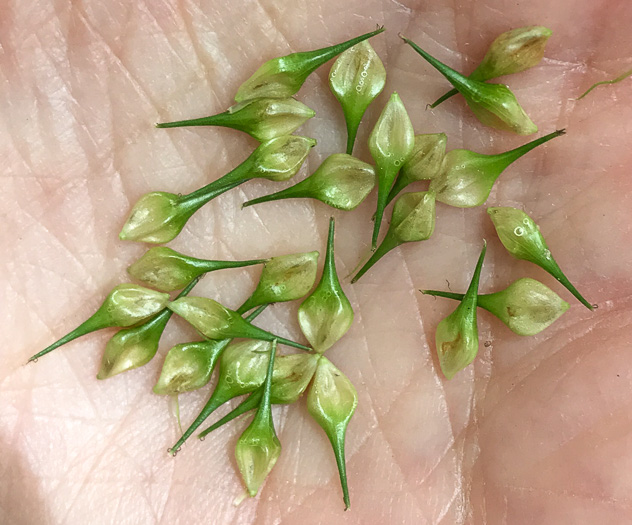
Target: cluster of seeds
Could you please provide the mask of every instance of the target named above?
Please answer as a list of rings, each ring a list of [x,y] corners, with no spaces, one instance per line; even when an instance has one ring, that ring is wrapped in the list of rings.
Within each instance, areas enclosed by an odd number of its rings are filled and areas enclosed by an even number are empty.
[[[346,507],[350,505],[344,454],[346,429],[357,405],[357,392],[349,380],[324,354],[349,330],[355,316],[336,273],[334,251],[334,222],[331,218],[323,272],[316,288],[318,251],[243,261],[200,260],[165,247],[152,247],[128,269],[130,276],[148,287],[125,283],[112,290],[96,313],[70,333],[32,357],[33,361],[77,337],[107,327],[122,327],[107,343],[98,376],[100,380],[147,364],[156,354],[160,339],[173,312],[198,330],[203,340],[176,344],[166,355],[154,393],[172,396],[204,387],[218,364],[218,383],[198,416],[169,451],[175,455],[183,444],[221,405],[238,396],[248,395],[236,408],[201,432],[200,438],[248,411],[255,411],[255,417],[236,443],[235,458],[249,494],[254,497],[282,452],[271,414],[271,404],[294,404],[306,391],[308,411],[326,433],[333,447]],[[558,130],[510,151],[488,156],[461,148],[446,152],[446,134],[416,134],[399,94],[393,92],[369,137],[369,147],[375,167],[352,156],[357,131],[366,109],[385,87],[387,71],[367,40],[385,30],[380,28],[340,44],[311,52],[296,53],[265,62],[236,92],[236,104],[223,113],[198,119],[158,124],[162,128],[185,126],[222,126],[244,131],[261,143],[245,161],[222,177],[187,195],[156,191],[142,196],[132,209],[119,238],[161,245],[174,239],[197,210],[217,196],[255,177],[284,182],[295,175],[317,141],[292,134],[316,112],[292,98],[312,72],[338,54],[329,76],[330,87],[342,106],[347,126],[347,152],[330,155],[310,176],[289,188],[245,202],[244,207],[286,198],[313,198],[340,210],[353,210],[378,186],[377,205],[372,236],[373,253],[351,281],[356,282],[389,251],[404,243],[427,240],[434,233],[436,202],[463,208],[482,206],[501,173],[530,150],[564,133]],[[442,371],[448,379],[472,362],[478,351],[477,306],[488,310],[519,335],[534,335],[547,327],[570,306],[542,283],[526,277],[493,294],[478,295],[478,285],[486,249],[485,243],[466,294],[427,290],[423,293],[459,300],[459,306],[436,327],[436,346]],[[485,81],[527,69],[540,62],[551,31],[543,27],[527,27],[501,34],[492,44],[482,63],[468,78],[441,63],[410,40],[401,37],[451,82],[455,89],[434,102],[433,108],[459,91],[482,124],[526,135],[538,131],[507,86]],[[587,307],[593,308],[570,283],[554,260],[536,224],[527,214],[512,207],[487,209],[503,245],[516,258],[528,260],[548,271]],[[195,285],[207,272],[262,264],[261,277],[252,295],[235,311],[209,298],[188,296]],[[252,324],[258,315],[270,304],[304,299],[298,311],[298,323],[310,346],[283,338]],[[378,244],[384,210],[394,200],[389,229]],[[429,180],[428,190],[400,194],[410,183]],[[279,344],[297,348],[301,353],[276,355]],[[169,292],[182,292],[171,302]]]

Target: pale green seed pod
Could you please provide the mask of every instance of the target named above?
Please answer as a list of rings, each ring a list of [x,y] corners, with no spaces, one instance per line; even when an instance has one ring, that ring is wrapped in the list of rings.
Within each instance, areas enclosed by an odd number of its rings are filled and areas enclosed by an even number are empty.
[[[397,93],[393,93],[378,120],[369,138],[369,148],[372,156],[376,163],[378,179],[378,200],[371,246],[376,247],[384,210],[389,194],[400,168],[409,158],[412,153],[414,145],[414,130],[406,109]]]
[[[435,195],[431,192],[404,193],[394,204],[390,227],[382,242],[362,268],[357,273],[351,282],[355,283],[375,264],[390,251],[403,243],[427,240],[433,234],[435,225]]]
[[[344,154],[334,154],[326,158],[313,174],[295,185],[275,193],[250,200],[242,205],[246,207],[264,202],[293,198],[314,198],[334,208],[348,211],[356,208],[367,197],[374,187],[376,179],[374,168],[370,165],[350,155]]]
[[[535,66],[542,60],[547,42],[552,34],[551,30],[542,26],[527,26],[508,31],[498,36],[491,44],[483,60],[470,76],[470,78],[483,81],[498,77],[521,72]]]
[[[487,208],[488,213],[494,225],[499,238],[509,253],[518,259],[527,260],[539,266],[549,273],[568,289],[580,302],[590,310],[594,308],[592,304],[587,301],[571,283],[562,271],[554,259],[536,223],[523,211],[510,207]]]
[[[267,97],[282,98],[289,97],[298,92],[309,75],[326,62],[358,43],[382,32],[384,28],[378,28],[377,30],[336,45],[312,51],[294,53],[267,61],[248,79],[239,88],[234,100],[238,102],[259,97]]]
[[[307,402],[307,407],[310,414],[326,433],[332,445],[338,468],[343,494],[345,509],[350,506],[345,459],[345,439],[347,426],[356,409],[358,401],[357,391],[349,379],[325,357],[321,355],[312,384],[308,391]]]
[[[235,448],[236,461],[246,487],[250,496],[254,497],[277,461],[281,451],[281,446],[275,431],[271,411],[271,391],[276,343],[273,342],[269,355],[269,360],[262,398],[256,414],[252,422],[239,438]]]
[[[209,184],[185,196],[164,192],[153,192],[142,196],[133,208],[119,235],[119,239],[160,244],[168,242],[177,236],[192,215],[205,204],[220,195],[253,178],[264,178],[275,181],[287,180],[297,173],[316,141],[310,138],[297,136],[285,136],[272,139],[262,144],[243,162],[232,171]]]
[[[368,41],[363,41],[342,53],[334,63],[330,71],[329,78],[330,88],[342,106],[345,117],[348,135],[346,152],[351,156],[359,125],[367,108],[371,103],[382,91],[386,82],[386,71],[382,62]]]
[[[514,282],[505,289],[495,293],[478,295],[477,306],[492,313],[502,321],[516,334],[524,336],[536,335],[547,328],[569,309],[569,304],[561,299],[558,295],[541,282],[528,278],[521,278]],[[461,300],[465,295],[456,293],[431,290],[424,290],[424,294]]]
[[[266,341],[278,340],[282,344],[310,351],[310,348],[298,343],[279,337],[253,325],[244,319],[236,312],[225,307],[212,299],[197,297],[183,297],[167,304],[168,308],[191,324],[195,328],[206,338],[217,340],[231,338],[247,338]],[[265,305],[273,301],[266,301]]]
[[[259,305],[296,300],[306,295],[311,289],[315,283],[317,272],[318,251],[294,254],[270,258],[264,265],[263,270],[255,291],[238,311],[244,312]],[[279,338],[279,343],[283,340]]]
[[[481,271],[486,250],[486,245],[483,246],[472,280],[464,297],[458,307],[438,324],[435,336],[436,347],[441,369],[447,379],[451,379],[456,373],[465,368],[474,360],[478,352],[477,305],[478,289]]]
[[[274,181],[285,181],[291,179],[299,170],[303,164],[312,147],[316,146],[316,140],[305,137],[290,135],[273,139],[260,145],[253,154],[254,158],[254,167],[251,174],[251,178],[263,178]]]
[[[296,402],[305,391],[313,377],[320,357],[316,354],[299,353],[290,355],[280,356],[276,359],[271,389],[271,402],[275,404],[290,404]]]
[[[76,328],[43,350],[32,356],[29,361],[34,361],[61,346],[79,337],[104,328],[113,327],[128,327],[145,320],[160,312],[166,306],[170,296],[165,293],[161,293],[147,288],[132,284],[122,284],[117,286],[111,291],[97,311],[89,318]]]
[[[467,77],[473,80],[486,81],[498,77],[523,71],[537,65],[542,59],[547,41],[552,34],[551,30],[542,26],[530,26],[516,29],[503,33],[496,38],[488,50],[483,60],[475,70]],[[452,96],[458,93],[458,90],[454,89],[441,97],[430,106],[434,108]]]
[[[301,305],[298,312],[299,324],[303,333],[316,352],[323,353],[336,343],[349,330],[354,318],[353,309],[340,284],[335,266],[334,243],[334,219],[330,218],[330,223],[325,263],[321,280],[316,288],[312,293]]]
[[[512,91],[506,86],[502,84],[490,84],[471,79],[450,68],[430,55],[410,40],[402,37],[404,41],[441,73],[464,97],[468,105],[479,121],[486,125],[497,129],[509,131],[522,135],[529,135],[537,132],[538,128],[531,120],[520,105]]]
[[[388,202],[392,201],[405,187],[414,182],[424,180],[430,180],[436,177],[439,173],[444,160],[447,141],[447,137],[445,133],[435,133],[431,134],[421,134],[415,135],[414,147],[409,159],[404,163],[397,179],[388,196]]]
[[[182,288],[194,279],[204,274],[212,271],[230,268],[237,268],[264,263],[266,260],[232,261],[220,261],[200,259],[184,255],[166,247],[155,247],[150,249],[137,261],[128,268],[128,273],[134,278],[162,291],[174,291]]]
[[[564,134],[566,130],[559,130],[554,132],[509,151],[493,155],[486,155],[463,149],[452,150],[446,154],[443,165],[438,176],[433,179],[430,184],[430,190],[435,192],[437,200],[451,206],[467,208],[482,205],[487,199],[496,181],[503,171],[522,156],[538,146],[545,143],[554,138]]]
[[[246,132],[255,139],[262,142],[293,133],[308,120],[316,115],[312,109],[292,98],[257,98],[242,102],[232,106],[225,112],[215,115],[196,119],[157,124],[157,128],[170,128],[188,126],[217,126],[226,127]]]
[[[538,334],[552,324],[569,308],[569,304],[563,300],[548,287],[536,280],[528,278],[523,278],[514,282],[504,290],[483,296],[479,296],[479,305],[495,315],[517,334],[527,336]]]
[[[221,353],[231,341],[229,338],[225,340],[189,342],[176,345],[170,349],[166,356],[159,378],[153,389],[154,393],[160,395],[176,395],[181,393],[198,389],[207,384],[211,377],[212,372]]]

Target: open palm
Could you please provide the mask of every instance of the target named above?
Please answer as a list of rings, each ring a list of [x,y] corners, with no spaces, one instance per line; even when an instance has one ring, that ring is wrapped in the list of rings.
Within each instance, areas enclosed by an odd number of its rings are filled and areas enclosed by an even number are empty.
[[[2,250],[0,406],[0,522],[9,524],[328,523],[381,524],[412,523],[538,524],[631,523],[632,370],[628,364],[632,315],[630,264],[632,198],[629,83],[599,89],[580,102],[573,100],[593,82],[613,77],[630,66],[632,11],[624,0],[436,2],[378,0],[343,2],[215,1],[88,2],[5,2],[0,40],[2,178],[0,243]],[[167,348],[196,336],[187,323],[172,319],[157,357],[147,366],[102,382],[95,379],[108,331],[84,338],[26,367],[26,359],[89,316],[144,248],[116,237],[131,206],[141,194],[154,190],[187,193],[229,171],[250,154],[256,143],[239,132],[222,129],[155,130],[152,123],[216,113],[229,106],[236,89],[264,60],[294,51],[322,47],[374,29],[375,24],[386,24],[387,32],[371,40],[388,70],[387,88],[364,118],[356,153],[367,161],[366,137],[391,91],[398,91],[418,133],[447,132],[449,149],[464,147],[484,153],[502,152],[527,140],[481,127],[459,96],[431,111],[424,108],[449,87],[443,78],[396,37],[399,30],[451,66],[469,73],[496,35],[512,27],[541,24],[554,30],[542,65],[507,80],[542,134],[567,127],[567,135],[529,153],[501,176],[487,204],[523,207],[540,225],[554,255],[570,279],[599,309],[590,313],[539,268],[512,259],[501,246],[483,207],[464,210],[437,205],[437,228],[430,241],[407,245],[387,256],[355,285],[343,284],[357,312],[351,332],[326,354],[357,386],[360,405],[348,429],[347,456],[352,508],[344,514],[337,472],[328,441],[301,403],[272,409],[284,452],[257,498],[233,505],[243,492],[233,456],[234,444],[247,419],[219,429],[202,443],[192,439],[174,460],[166,452],[180,433],[170,401],[151,393]],[[323,254],[330,208],[310,201],[286,201],[239,209],[243,201],[285,186],[269,182],[252,182],[222,196],[196,214],[170,247],[201,258],[246,259],[317,249]],[[474,364],[448,382],[441,376],[434,350],[434,327],[455,305],[447,300],[421,296],[420,288],[466,290],[483,237],[490,243],[480,290],[494,291],[525,275],[541,280],[573,304],[567,315],[537,337],[519,338],[487,313],[479,316],[480,353]],[[297,97],[318,112],[299,132],[319,140],[299,177],[314,170],[326,156],[343,150],[346,140],[341,110],[327,86],[328,65],[309,78]],[[348,275],[369,249],[374,199],[351,213],[334,212],[339,274]],[[252,291],[258,271],[250,268],[209,274],[194,291],[235,308]],[[298,340],[297,304],[271,306],[256,322],[269,330]],[[182,425],[190,423],[208,396],[208,388],[180,397]]]

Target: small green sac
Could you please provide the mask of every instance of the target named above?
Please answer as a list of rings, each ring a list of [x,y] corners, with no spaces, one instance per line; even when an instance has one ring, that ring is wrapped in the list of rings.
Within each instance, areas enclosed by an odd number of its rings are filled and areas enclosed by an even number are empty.
[[[168,308],[191,324],[195,328],[206,338],[216,340],[231,338],[246,338],[267,341],[278,340],[279,343],[309,351],[309,347],[275,335],[253,325],[241,317],[239,313],[229,309],[211,299],[199,297],[182,297],[167,304]]]
[[[481,63],[468,77],[473,80],[486,81],[499,77],[524,71],[535,66],[542,60],[547,41],[552,34],[551,30],[543,26],[527,26],[504,32],[493,41]],[[434,108],[457,93],[459,90],[453,89],[441,97],[429,107]]]
[[[238,268],[265,263],[267,260],[223,261],[200,259],[184,255],[167,247],[152,247],[142,257],[127,269],[130,276],[152,287],[162,291],[168,292],[180,289],[195,278],[212,271],[231,268]]]
[[[225,339],[221,340],[209,340],[184,343],[176,345],[167,352],[158,381],[153,388],[154,393],[161,395],[175,395],[200,388],[209,382],[216,364],[224,351],[232,341],[232,339]],[[262,305],[245,318],[251,323],[268,305]]]
[[[275,432],[271,409],[271,389],[276,349],[276,341],[273,341],[270,349],[268,367],[260,403],[254,418],[238,440],[235,449],[236,461],[244,483],[250,496],[254,497],[277,461],[281,451],[281,445]]]
[[[319,355],[302,353],[276,357],[271,388],[271,403],[276,404],[291,404],[297,401],[307,388],[315,372],[319,359]],[[198,435],[199,439],[203,440],[208,434],[243,414],[257,407],[263,394],[263,385],[261,385],[233,410],[207,428]]]
[[[126,371],[141,367],[151,361],[157,352],[160,339],[172,314],[168,308],[164,308],[155,316],[139,325],[118,331],[108,342],[105,348],[100,369],[97,375],[97,379],[101,380],[109,378]],[[185,297],[199,281],[200,277],[196,277],[190,281],[188,285],[177,297]]]
[[[231,399],[241,395],[251,393],[261,386],[265,379],[265,359],[271,346],[271,342],[251,339],[246,341],[234,342],[227,346],[221,355],[220,359],[218,381],[209,399],[194,421],[169,451],[175,455],[181,446],[206,419],[218,408]]]
[[[502,172],[518,159],[541,144],[566,133],[564,129],[554,132],[516,148],[499,154],[487,155],[464,149],[451,150],[445,156],[444,162],[439,174],[430,181],[430,190],[435,192],[437,201],[453,206],[465,208],[480,206],[487,200],[494,184]]]
[[[349,508],[350,502],[345,457],[345,442],[347,426],[356,409],[358,401],[357,391],[349,379],[325,357],[321,355],[313,381],[308,391],[307,400],[307,407],[310,414],[324,431],[329,439],[333,449],[339,473],[345,509]]]
[[[352,210],[359,206],[374,188],[376,179],[374,168],[370,165],[348,154],[334,154],[326,158],[313,174],[295,185],[275,193],[250,200],[242,206],[246,207],[260,203],[292,198],[311,198],[316,199],[334,208],[346,211]]]
[[[170,295],[132,284],[122,284],[115,287],[108,295],[97,311],[89,318],[76,328],[43,350],[32,356],[28,362],[35,361],[44,355],[69,342],[82,336],[101,329],[111,327],[128,327],[148,319],[162,310],[167,305]]]
[[[378,196],[372,240],[372,249],[376,248],[383,215],[389,193],[401,168],[407,161],[412,153],[414,145],[414,130],[407,112],[398,94],[394,92],[384,108],[369,138],[369,148],[372,156],[375,161],[378,181]]]
[[[334,244],[334,235],[335,223],[332,217],[330,221],[326,257],[322,277],[316,288],[299,307],[298,316],[299,324],[304,335],[316,352],[321,353],[325,352],[347,332],[353,322],[354,314],[352,307],[340,284],[335,265]]]
[[[529,135],[537,132],[538,128],[531,120],[520,105],[512,91],[506,86],[502,84],[490,84],[470,79],[450,68],[430,55],[410,40],[400,35],[402,39],[435,68],[464,96],[468,105],[479,121],[485,125],[498,129],[512,132],[522,135]]]
[[[455,374],[469,365],[476,357],[478,350],[477,307],[478,289],[481,271],[486,250],[486,242],[484,244],[471,281],[467,291],[462,300],[455,310],[438,324],[435,337],[436,346],[441,370],[447,379],[451,379]]]
[[[586,90],[583,94],[579,96],[576,100],[581,100],[597,87],[604,85],[610,85],[618,83],[632,76],[632,69],[626,71],[614,79],[603,81],[598,82],[594,84]]]
[[[426,240],[431,237],[435,226],[435,197],[433,192],[416,192],[402,194],[395,203],[389,228],[381,244],[362,268],[357,273],[351,282],[355,283],[375,264],[386,254],[401,244]]]
[[[552,256],[538,226],[529,215],[522,211],[512,207],[494,207],[487,210],[501,242],[511,255],[518,259],[529,261],[539,266],[549,273],[571,292],[586,308],[593,310],[594,306],[585,299],[566,277]]]
[[[312,147],[317,143],[312,138],[288,135],[272,139],[262,144],[241,164],[227,174],[211,183],[187,195],[180,195],[164,192],[153,192],[143,195],[134,206],[119,235],[119,239],[159,244],[171,241],[178,235],[192,215],[204,205],[216,197],[253,178],[263,178],[275,181],[288,180],[298,172]]]
[[[435,133],[431,134],[419,134],[414,136],[414,144],[412,152],[408,160],[402,165],[400,173],[395,182],[388,196],[387,204],[391,202],[403,189],[414,182],[424,180],[431,180],[437,176],[440,170],[444,160],[447,141],[447,137],[445,133]]]
[[[318,251],[307,252],[274,257],[265,262],[258,284],[254,292],[238,310],[239,313],[243,313],[259,305],[296,300],[306,295],[311,289],[315,283],[317,272]],[[283,339],[277,338],[279,342],[283,344]]]
[[[477,306],[490,312],[496,316],[516,334],[524,336],[530,336],[535,335],[547,328],[569,309],[569,304],[541,282],[528,278],[522,278],[515,281],[503,290],[494,293],[478,295]],[[461,300],[465,296],[461,294],[431,290],[424,290],[424,294]]]
[[[266,62],[248,79],[240,86],[234,100],[238,102],[260,97],[287,98],[297,93],[309,75],[326,62],[355,45],[384,31],[384,27],[378,29],[336,45],[312,51],[293,53],[289,55],[272,59]]]
[[[312,109],[292,98],[258,98],[239,103],[233,106],[226,111],[212,116],[174,122],[157,124],[157,128],[170,128],[188,126],[218,126],[230,128],[245,132],[260,142],[264,142],[281,136],[290,135],[316,114]]]
[[[371,103],[382,91],[386,82],[386,73],[383,63],[368,41],[363,41],[342,53],[334,63],[329,73],[329,83],[331,90],[342,106],[347,128],[347,139],[346,154],[352,154],[358,128],[366,110]]]

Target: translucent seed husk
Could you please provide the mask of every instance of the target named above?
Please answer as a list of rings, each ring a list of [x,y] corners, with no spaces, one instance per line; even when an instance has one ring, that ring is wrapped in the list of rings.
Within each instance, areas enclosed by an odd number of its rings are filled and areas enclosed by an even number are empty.
[[[315,290],[310,295],[301,305],[298,312],[299,324],[304,335],[316,352],[321,353],[325,352],[347,332],[353,322],[354,315],[352,307],[340,284],[335,265],[334,244],[334,237],[335,221],[331,217],[330,222],[325,263],[321,279]]]

